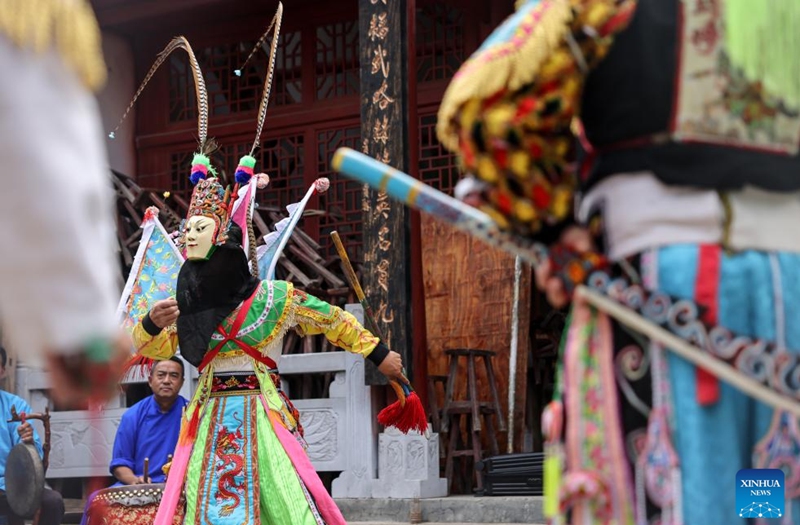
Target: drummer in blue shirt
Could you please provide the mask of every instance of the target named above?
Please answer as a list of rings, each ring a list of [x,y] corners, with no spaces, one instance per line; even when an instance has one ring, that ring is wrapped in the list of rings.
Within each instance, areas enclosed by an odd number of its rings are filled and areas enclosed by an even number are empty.
[[[11,416],[12,407],[19,413],[31,413],[31,407],[21,398],[0,389],[0,523],[4,523],[5,519],[12,516],[5,494],[5,468],[7,458],[13,447],[22,442],[35,444],[41,457],[42,453],[42,446],[39,438],[29,422],[21,423],[6,423]],[[42,497],[39,525],[59,525],[64,515],[65,509],[62,497],[58,492],[45,488]],[[7,353],[5,349],[0,345],[0,381],[6,376]]]
[[[173,356],[170,360],[157,361],[151,370],[148,382],[153,394],[130,407],[123,415],[116,435],[110,467],[110,471],[119,482],[115,486],[165,482],[165,475],[162,469],[173,452],[178,440],[183,410],[188,401],[178,394],[184,382],[184,363],[178,358]],[[145,480],[144,463],[146,457],[149,461],[147,477]]]

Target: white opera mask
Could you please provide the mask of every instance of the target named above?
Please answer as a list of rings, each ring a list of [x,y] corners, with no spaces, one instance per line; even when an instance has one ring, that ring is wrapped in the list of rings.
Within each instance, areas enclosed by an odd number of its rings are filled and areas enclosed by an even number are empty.
[[[207,259],[210,255],[216,235],[216,222],[211,218],[200,215],[190,217],[185,226],[186,255],[188,260],[200,260]]]

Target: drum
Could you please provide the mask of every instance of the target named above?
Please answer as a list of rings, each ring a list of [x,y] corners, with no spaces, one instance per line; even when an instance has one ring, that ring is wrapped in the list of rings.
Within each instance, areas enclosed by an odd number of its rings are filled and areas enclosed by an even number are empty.
[[[92,501],[87,508],[85,524],[90,525],[109,525],[122,523],[136,525],[153,525],[165,486],[165,483],[159,484],[147,484],[113,487],[108,488],[97,491]],[[182,525],[185,509],[185,500],[182,495],[173,521],[173,525]]]

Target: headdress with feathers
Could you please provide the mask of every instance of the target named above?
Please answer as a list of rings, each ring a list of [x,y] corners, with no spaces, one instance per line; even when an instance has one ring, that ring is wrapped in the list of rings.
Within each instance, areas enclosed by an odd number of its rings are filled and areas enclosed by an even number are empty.
[[[234,210],[232,215],[247,237],[244,242],[248,255],[251,274],[255,277],[259,275],[256,247],[256,240],[252,222],[252,217],[255,205],[255,189],[250,183],[253,176],[256,163],[255,152],[259,145],[268,107],[274,73],[283,12],[283,5],[279,2],[276,12],[267,29],[259,39],[240,68],[234,71],[237,76],[241,76],[243,70],[259,49],[263,48],[267,39],[271,36],[267,70],[257,118],[256,134],[249,153],[241,157],[235,172]],[[268,181],[266,177],[257,181],[257,187],[261,188],[265,186]],[[240,197],[239,189],[247,188]],[[237,214],[240,206],[246,207]]]
[[[139,97],[158,69],[174,51],[181,49],[187,52],[195,85],[195,97],[197,101],[198,123],[197,122],[198,148],[193,158],[189,177],[194,187],[190,202],[187,219],[193,216],[202,215],[213,219],[216,224],[214,239],[215,244],[219,245],[225,243],[230,222],[230,193],[223,188],[216,176],[216,171],[211,164],[210,155],[216,148],[216,141],[208,139],[208,96],[204,78],[198,61],[188,40],[181,35],[172,39],[158,57],[145,77],[115,129],[108,135],[113,139],[122,122],[126,119]],[[185,241],[181,235],[178,245],[183,245]],[[181,224],[181,232],[185,228]]]
[[[238,227],[230,223],[230,191],[222,187],[208,157],[215,147],[215,143],[207,138],[208,126],[208,108],[205,82],[197,59],[186,37],[175,37],[160,54],[143,81],[117,127],[108,135],[112,138],[155,73],[173,51],[183,49],[188,55],[194,80],[198,108],[198,148],[193,158],[189,177],[194,186],[187,217],[202,215],[212,218],[217,224],[214,239],[217,249],[205,260],[183,262],[177,278],[176,297],[181,314],[177,324],[181,353],[191,364],[199,365],[206,352],[211,333],[228,314],[254,291],[259,282],[249,274],[246,257],[241,248],[241,233]]]

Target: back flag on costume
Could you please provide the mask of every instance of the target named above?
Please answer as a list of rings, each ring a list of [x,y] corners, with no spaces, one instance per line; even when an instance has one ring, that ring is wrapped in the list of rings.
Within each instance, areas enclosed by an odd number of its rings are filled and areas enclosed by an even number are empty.
[[[302,216],[306,206],[314,192],[323,193],[328,190],[330,184],[328,178],[319,178],[314,183],[300,202],[287,205],[289,216],[276,223],[276,231],[270,233],[264,237],[265,245],[259,246],[257,254],[260,279],[274,280],[275,272],[278,261],[292,232]]]
[[[233,205],[231,213],[231,220],[239,226],[244,234],[242,240],[242,247],[245,253],[249,255],[249,237],[246,233],[248,230],[248,218],[252,216],[255,205],[256,189],[256,181],[253,180],[240,188],[236,199]]]
[[[175,296],[178,274],[184,259],[159,220],[157,208],[149,207],[142,223],[143,234],[129,276],[117,309],[117,318],[123,328],[130,332],[133,328],[157,301]]]

